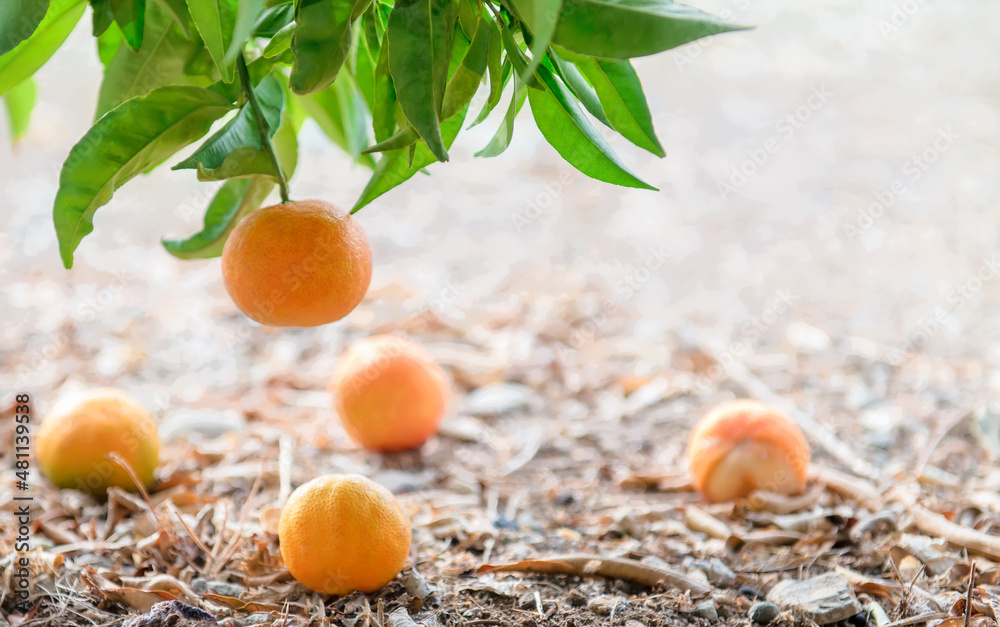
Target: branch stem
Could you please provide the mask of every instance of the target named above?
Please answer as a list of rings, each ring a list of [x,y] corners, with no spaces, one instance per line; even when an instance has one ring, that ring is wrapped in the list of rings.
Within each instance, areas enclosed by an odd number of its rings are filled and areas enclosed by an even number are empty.
[[[289,202],[289,187],[273,144],[271,140],[270,128],[255,94],[253,90],[253,85],[242,51],[237,58],[237,65],[242,89],[246,96],[251,108],[263,146],[268,154],[278,181],[281,199],[283,203]]]
[[[504,24],[502,19],[498,11],[489,1],[488,1],[484,3],[488,9],[492,12],[497,22],[499,27],[503,28]]]

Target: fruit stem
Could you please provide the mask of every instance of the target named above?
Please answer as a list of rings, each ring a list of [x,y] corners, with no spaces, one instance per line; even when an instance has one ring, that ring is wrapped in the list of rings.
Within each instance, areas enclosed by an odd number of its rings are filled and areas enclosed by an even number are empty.
[[[244,56],[241,51],[237,59],[237,65],[242,89],[246,96],[251,108],[263,146],[267,151],[278,181],[280,194],[283,203],[289,202],[289,192],[288,183],[282,169],[276,152],[271,139],[269,126],[254,92],[252,83]]]

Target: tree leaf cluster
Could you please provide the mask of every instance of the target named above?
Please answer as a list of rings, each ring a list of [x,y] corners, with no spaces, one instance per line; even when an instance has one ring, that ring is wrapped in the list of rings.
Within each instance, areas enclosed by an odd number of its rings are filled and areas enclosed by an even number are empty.
[[[53,213],[63,264],[71,268],[76,247],[93,228],[93,215],[126,182],[174,158],[177,152],[198,142],[193,154],[171,165],[175,169],[191,169],[201,181],[223,181],[206,210],[204,229],[186,239],[164,241],[165,249],[181,258],[217,256],[235,222],[261,205],[279,180],[295,171],[298,131],[308,118],[370,174],[368,183],[352,208],[355,212],[434,163],[449,160],[449,151],[460,130],[495,119],[496,133],[475,155],[496,158],[510,145],[520,109],[526,101],[540,133],[566,161],[586,175],[616,185],[655,190],[617,155],[612,145],[620,138],[662,158],[664,154],[640,80],[629,59],[658,53],[707,36],[743,28],[693,8],[665,0],[4,0],[0,5],[0,89],[15,140],[26,132],[37,92],[32,77],[61,46],[89,8],[96,50],[104,68],[92,126],[71,150],[62,168]],[[246,58],[250,85],[242,84],[237,63]],[[259,104],[259,116],[249,107],[248,89]]]

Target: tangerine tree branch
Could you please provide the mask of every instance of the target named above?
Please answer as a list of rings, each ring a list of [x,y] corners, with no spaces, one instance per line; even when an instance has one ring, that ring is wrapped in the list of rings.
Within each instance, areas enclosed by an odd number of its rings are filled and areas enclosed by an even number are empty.
[[[262,145],[269,157],[278,182],[281,198],[283,203],[289,202],[289,192],[288,183],[281,166],[271,138],[269,125],[264,115],[256,96],[243,53],[241,52],[236,60],[242,89],[246,96],[251,108],[255,122],[257,126]]]

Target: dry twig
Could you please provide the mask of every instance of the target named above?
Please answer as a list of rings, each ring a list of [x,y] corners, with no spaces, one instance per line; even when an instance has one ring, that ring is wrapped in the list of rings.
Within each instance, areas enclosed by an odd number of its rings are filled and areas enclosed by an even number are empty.
[[[967,590],[966,603],[964,618],[963,627],[969,627],[969,623],[973,605],[973,592],[977,566],[976,562],[973,561],[970,568],[969,579]]]
[[[916,504],[909,507],[909,512],[913,516],[916,527],[922,532],[932,536],[943,538],[950,543],[967,549],[996,561],[1000,561],[1000,537],[995,536],[959,525],[932,511],[922,506]]]
[[[944,619],[948,617],[948,614],[944,612],[931,612],[928,613],[903,619],[886,624],[882,627],[907,627],[911,625],[921,624]]]
[[[665,584],[700,596],[710,594],[713,589],[706,585],[695,581],[676,571],[625,559],[585,555],[568,555],[537,559],[529,559],[510,564],[500,565],[485,564],[477,569],[477,574],[514,571],[544,573],[557,573],[581,576],[597,576],[615,579],[620,579],[651,587]]]

